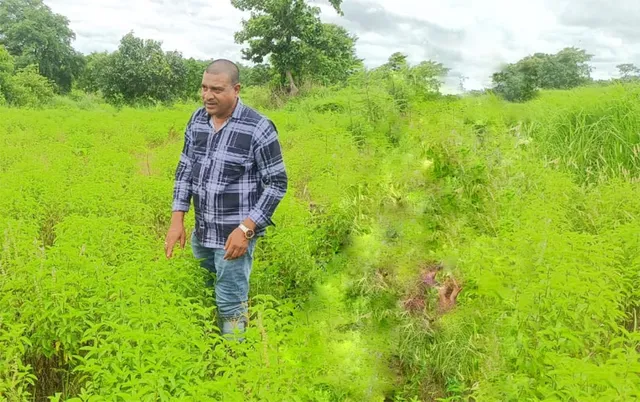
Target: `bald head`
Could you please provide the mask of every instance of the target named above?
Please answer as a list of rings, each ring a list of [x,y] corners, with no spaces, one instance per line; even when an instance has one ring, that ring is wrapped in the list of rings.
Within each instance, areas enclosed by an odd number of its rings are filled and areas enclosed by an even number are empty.
[[[240,75],[239,70],[236,64],[228,60],[224,59],[218,59],[209,64],[206,70],[206,73],[211,74],[222,74],[228,76],[232,85],[235,86],[240,82]]]

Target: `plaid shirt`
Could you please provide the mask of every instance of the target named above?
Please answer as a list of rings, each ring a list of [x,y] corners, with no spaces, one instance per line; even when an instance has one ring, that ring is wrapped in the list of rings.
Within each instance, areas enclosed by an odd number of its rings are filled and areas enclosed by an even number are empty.
[[[192,198],[195,212],[195,234],[203,246],[213,248],[223,248],[229,235],[247,216],[256,223],[256,236],[263,236],[267,226],[275,224],[270,219],[287,191],[288,181],[276,127],[271,121],[245,105],[239,99],[231,118],[216,132],[211,119],[204,107],[199,108],[189,120],[185,133],[184,145],[176,171],[172,211],[188,211]]]

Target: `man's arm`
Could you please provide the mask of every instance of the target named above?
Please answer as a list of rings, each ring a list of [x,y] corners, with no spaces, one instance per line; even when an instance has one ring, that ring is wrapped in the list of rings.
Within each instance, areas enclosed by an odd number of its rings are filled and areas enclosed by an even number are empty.
[[[248,228],[256,231],[273,224],[271,219],[277,207],[287,191],[288,179],[283,159],[277,131],[270,121],[266,121],[256,128],[254,154],[260,178],[264,184],[265,189],[256,204],[250,212],[248,217],[242,222]],[[225,254],[224,259],[234,259],[242,256],[246,252],[248,243],[241,229],[237,228],[228,238],[225,245]]]
[[[271,219],[277,207],[286,194],[288,184],[288,180],[277,131],[274,125],[267,120],[257,128],[258,132],[256,144],[254,148],[254,154],[259,173],[265,187],[265,190],[245,221],[245,225],[255,230],[259,230],[273,224]]]

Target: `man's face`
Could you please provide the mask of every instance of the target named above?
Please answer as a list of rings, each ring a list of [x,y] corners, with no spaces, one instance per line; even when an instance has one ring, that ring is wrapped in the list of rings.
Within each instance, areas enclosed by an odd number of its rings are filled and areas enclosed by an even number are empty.
[[[212,74],[205,72],[203,75],[201,91],[203,103],[209,115],[217,117],[227,117],[233,109],[240,89],[240,84],[233,85],[230,78],[227,74]]]

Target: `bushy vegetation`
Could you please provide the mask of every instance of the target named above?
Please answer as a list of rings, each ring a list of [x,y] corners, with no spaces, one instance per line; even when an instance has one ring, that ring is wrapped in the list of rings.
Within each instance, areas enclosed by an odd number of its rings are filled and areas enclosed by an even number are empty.
[[[589,157],[579,159],[568,156],[589,154],[595,130],[580,126],[569,131],[557,123],[578,114],[589,120],[608,120],[611,128],[623,133],[634,121],[634,112],[625,119],[616,120],[638,96],[638,87],[546,93],[536,102],[517,107],[485,98],[448,105],[424,107],[440,126],[427,134],[421,126],[397,157],[428,159],[428,175],[410,176],[405,168],[397,168],[393,181],[396,194],[406,194],[402,203],[382,217],[368,248],[378,250],[367,279],[353,284],[363,308],[384,317],[399,298],[403,303],[391,325],[403,329],[397,340],[398,361],[409,378],[406,388],[428,400],[439,397],[449,400],[634,400],[640,396],[640,334],[637,320],[639,297],[635,284],[639,279],[640,212],[637,150],[640,139],[636,132],[623,136],[603,135],[597,164]],[[442,316],[433,310],[433,294],[414,293],[424,269],[436,260],[463,286],[457,312]],[[425,309],[409,308],[422,298]],[[392,226],[395,239],[390,245],[387,234]],[[635,167],[627,174],[624,166],[630,162]],[[612,101],[606,106],[598,101],[605,97]],[[607,153],[614,146],[624,152]]]
[[[593,56],[584,50],[575,48],[566,48],[555,54],[536,53],[526,57],[515,63],[509,64],[493,75],[494,91],[509,101],[521,102],[533,99],[540,89],[571,89],[585,84],[591,81],[591,74],[592,68],[587,64]]]
[[[0,106],[5,103],[18,106],[40,106],[45,105],[50,102],[54,94],[53,86],[49,80],[38,73],[37,66],[31,65],[18,69],[15,67],[14,59],[1,44],[0,46]]]
[[[492,96],[461,99],[435,98],[420,91],[397,92],[397,75],[386,75],[389,85],[368,85],[370,75],[355,77],[353,86],[343,89],[317,89],[272,111],[267,90],[252,89],[244,101],[266,111],[280,129],[292,186],[275,218],[277,225],[259,245],[252,281],[251,322],[246,344],[225,343],[213,328],[215,311],[204,275],[187,248],[174,260],[163,259],[161,243],[168,223],[173,176],[184,125],[195,105],[139,110],[96,105],[86,108],[80,99],[49,110],[1,109],[0,205],[4,213],[0,233],[0,395],[12,401],[50,398],[54,400],[314,400],[318,401],[405,400],[632,400],[640,396],[639,312],[640,230],[637,106],[640,89],[632,85],[543,93],[534,103],[508,104]],[[424,286],[424,270],[440,264],[439,282],[455,281],[463,287],[454,310],[439,309],[437,289]]]

